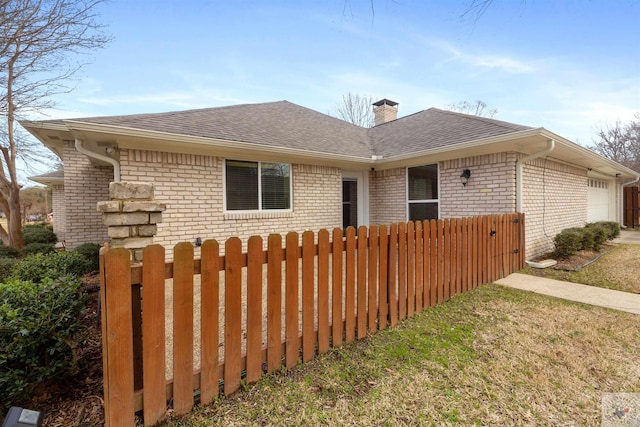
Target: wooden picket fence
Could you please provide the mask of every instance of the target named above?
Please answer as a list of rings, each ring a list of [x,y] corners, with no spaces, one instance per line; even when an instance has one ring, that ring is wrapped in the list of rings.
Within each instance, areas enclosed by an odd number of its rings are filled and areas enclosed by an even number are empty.
[[[157,244],[144,249],[142,266],[130,266],[129,251],[122,248],[102,249],[100,259],[103,343],[105,426],[134,426],[134,413],[141,410],[145,425],[153,425],[162,420],[171,401],[176,415],[190,412],[198,395],[201,404],[209,404],[222,390],[226,395],[237,391],[243,378],[247,383],[258,381],[264,373],[294,367],[300,359],[305,362],[320,354],[389,327],[453,296],[506,276],[524,267],[524,214],[506,214],[479,217],[393,224],[388,226],[341,230],[306,232],[300,236],[293,232],[286,235],[284,247],[280,234],[269,235],[265,251],[262,238],[254,236],[247,241],[247,251],[243,253],[241,240],[235,237],[226,240],[223,256],[216,240],[205,241],[201,248],[201,259],[195,259],[192,243],[180,243],[174,247],[173,262],[165,262],[165,249]],[[166,357],[165,314],[165,279],[173,279],[173,378],[165,380]],[[194,370],[194,275],[200,275],[200,335],[200,370]],[[224,336],[220,330],[219,312],[224,309]],[[224,351],[219,355],[219,332],[224,338]],[[222,285],[225,291],[223,301],[219,297]],[[263,268],[266,264],[267,275],[263,281]]]

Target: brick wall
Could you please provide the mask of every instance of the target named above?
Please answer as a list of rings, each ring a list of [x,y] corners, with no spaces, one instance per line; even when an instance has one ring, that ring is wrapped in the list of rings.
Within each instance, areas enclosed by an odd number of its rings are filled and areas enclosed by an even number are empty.
[[[153,183],[155,187],[155,199],[166,204],[166,209],[154,241],[169,248],[181,241],[193,241],[198,237],[204,239],[217,239],[221,244],[229,237],[238,235],[244,242],[250,235],[260,235],[266,238],[271,233],[300,232],[325,228],[341,227],[342,219],[341,184],[341,169],[330,167],[292,164],[293,212],[223,213],[223,176],[224,160],[218,157],[137,150],[122,150],[120,155],[122,181],[141,181]]]
[[[64,185],[60,184],[51,185],[52,193],[52,209],[54,214],[53,227],[53,231],[57,236],[59,241],[65,240],[66,228],[66,207],[64,199]]]
[[[516,153],[499,153],[445,161],[440,163],[440,218],[446,218],[515,212],[515,171]],[[470,169],[471,175],[467,185],[463,187],[460,179],[460,175],[464,169]]]
[[[370,225],[378,225],[406,221],[407,215],[407,205],[406,196],[407,186],[406,181],[407,177],[406,167],[383,170],[378,170],[369,172],[369,199]]]
[[[530,259],[553,250],[553,237],[563,229],[571,227],[581,227],[586,223],[587,213],[587,172],[588,171],[541,158],[532,161],[524,165],[523,174],[523,208],[526,215],[526,236],[527,246],[526,258]]]
[[[553,249],[553,237],[564,228],[584,225],[586,218],[587,191],[585,170],[543,159],[536,159],[525,165],[523,172],[523,207],[526,214],[526,257],[530,259]],[[440,195],[440,218],[447,218],[516,212],[516,161],[521,154],[506,152],[445,161],[439,163]],[[370,172],[371,224],[379,224],[406,220],[406,168],[399,168],[389,170]],[[471,169],[471,178],[464,188],[461,183],[460,174],[466,168]]]
[[[73,142],[65,141],[63,151],[64,174],[65,214],[66,220],[65,231],[67,248],[74,248],[80,244],[89,242],[96,243],[102,243],[108,241],[107,229],[102,222],[101,215],[96,209],[97,202],[109,199],[109,184],[113,179],[113,166],[98,166],[91,163],[87,156],[76,151]]]

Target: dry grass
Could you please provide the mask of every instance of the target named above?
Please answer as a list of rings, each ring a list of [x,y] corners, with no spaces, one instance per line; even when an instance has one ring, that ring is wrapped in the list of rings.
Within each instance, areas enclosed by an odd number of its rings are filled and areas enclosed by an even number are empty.
[[[547,277],[549,278],[568,281],[617,290],[635,293],[640,293],[640,249],[640,245],[634,245],[622,244],[614,247],[605,255],[595,262],[577,272],[560,271],[552,269],[546,269],[542,270],[538,269],[527,268],[522,271],[524,273]]]
[[[398,328],[382,332],[342,349],[335,350],[293,370],[265,377],[262,381],[179,420],[172,420],[170,426],[249,425],[510,425],[600,425],[600,400],[603,392],[640,392],[640,323],[637,316],[563,301],[488,284],[425,312],[401,324]]]

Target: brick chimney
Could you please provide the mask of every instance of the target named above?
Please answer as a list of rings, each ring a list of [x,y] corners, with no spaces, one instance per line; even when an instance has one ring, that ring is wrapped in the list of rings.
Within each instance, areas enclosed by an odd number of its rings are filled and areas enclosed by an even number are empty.
[[[397,119],[398,103],[385,98],[377,102],[373,103],[373,110],[375,118],[375,126],[377,126],[387,122],[392,121]]]

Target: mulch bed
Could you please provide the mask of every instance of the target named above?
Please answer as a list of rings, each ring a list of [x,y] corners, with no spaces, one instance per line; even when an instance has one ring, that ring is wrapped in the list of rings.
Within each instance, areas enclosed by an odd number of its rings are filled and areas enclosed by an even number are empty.
[[[90,275],[83,278],[83,284],[88,293],[89,298],[86,310],[82,317],[81,322],[85,328],[83,335],[84,339],[78,349],[79,363],[78,372],[63,383],[41,385],[31,401],[22,405],[25,407],[45,412],[44,425],[53,427],[64,426],[102,426],[104,422],[104,415],[102,371],[102,342],[100,326],[97,321],[98,313],[98,295],[99,281],[97,275]]]
[[[548,259],[556,259],[557,264],[547,269],[558,270],[570,272],[577,271],[596,259],[610,251],[615,245],[610,243],[605,243],[599,251],[584,250],[566,258],[556,258],[549,254],[536,258],[534,261],[540,261]],[[545,276],[544,269],[538,269],[532,268],[530,273],[539,276]]]

